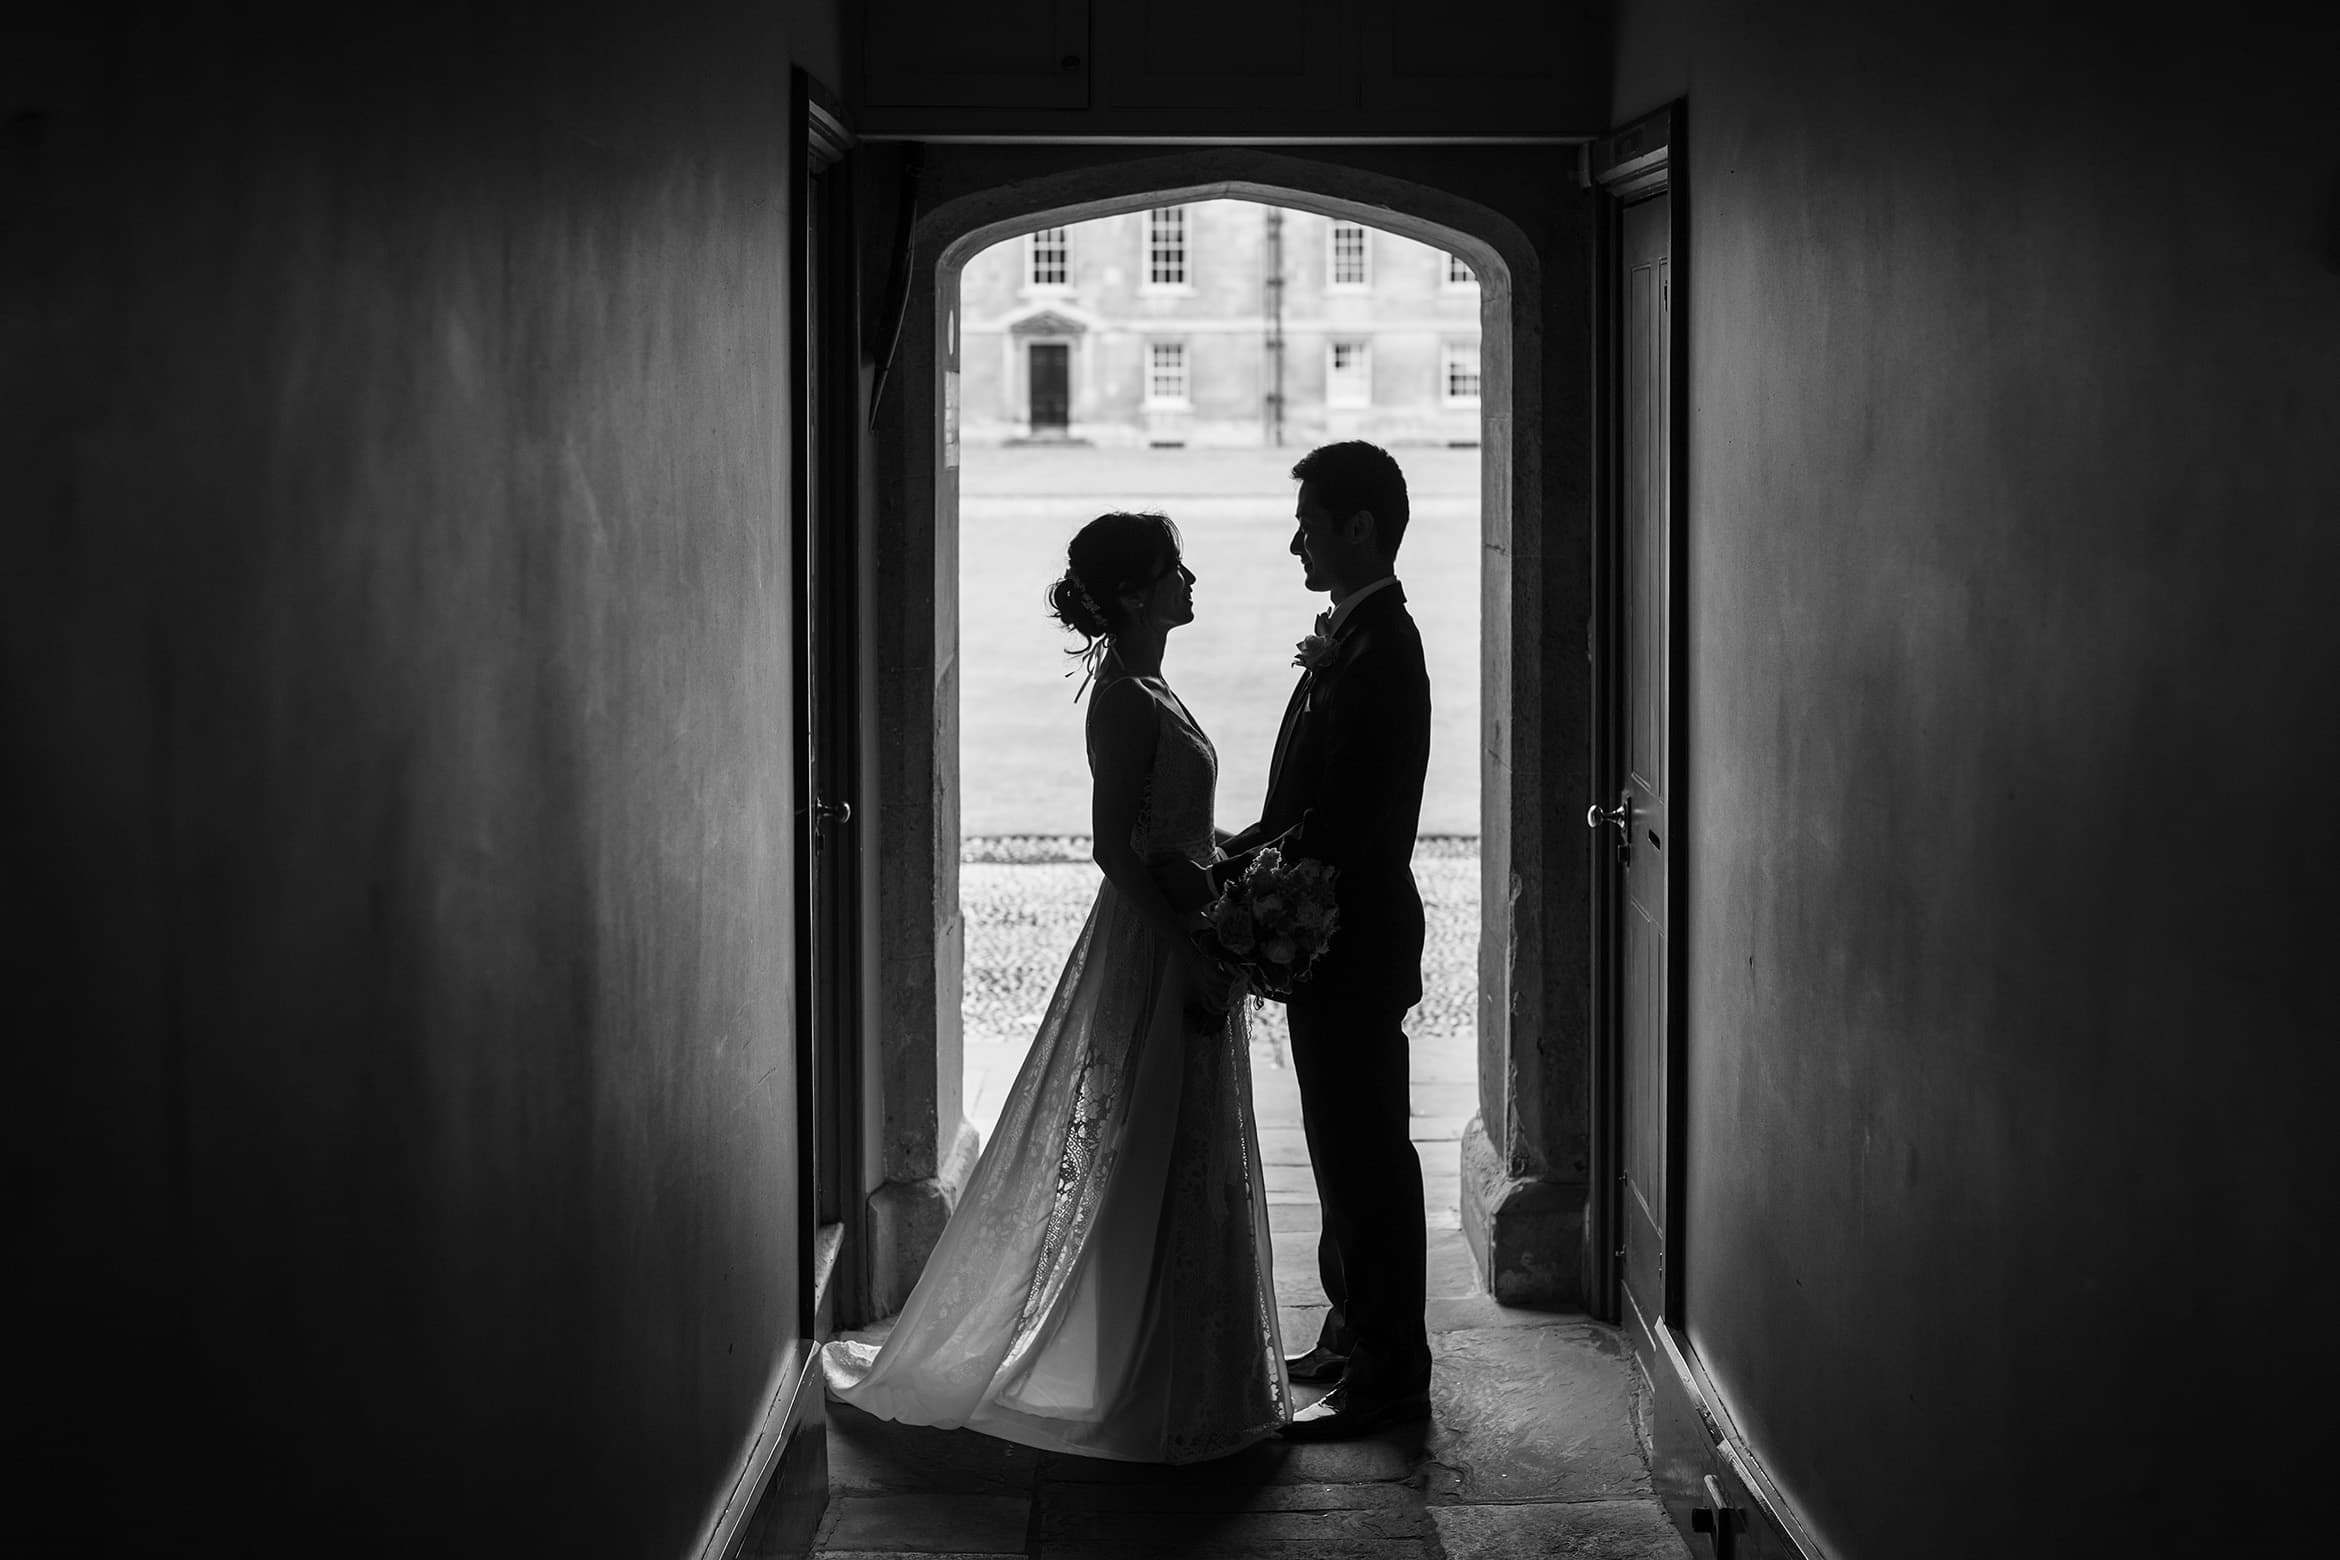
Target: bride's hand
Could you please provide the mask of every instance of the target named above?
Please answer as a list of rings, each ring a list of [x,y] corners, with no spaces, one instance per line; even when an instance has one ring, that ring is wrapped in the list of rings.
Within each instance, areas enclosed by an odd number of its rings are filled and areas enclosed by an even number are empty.
[[[1179,856],[1149,863],[1148,870],[1172,908],[1183,916],[1193,916],[1215,898],[1208,872],[1200,865]]]
[[[1229,1011],[1234,1004],[1241,980],[1241,974],[1215,954],[1198,945],[1190,934],[1184,945],[1184,961],[1189,991],[1189,1005],[1199,1009],[1215,1019]]]

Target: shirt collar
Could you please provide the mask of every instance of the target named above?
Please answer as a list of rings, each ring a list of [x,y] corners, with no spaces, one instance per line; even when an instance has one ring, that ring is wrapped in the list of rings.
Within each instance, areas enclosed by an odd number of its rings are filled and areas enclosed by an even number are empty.
[[[1329,636],[1337,634],[1342,626],[1364,600],[1384,588],[1398,583],[1393,573],[1360,587],[1327,613],[1324,633]]]

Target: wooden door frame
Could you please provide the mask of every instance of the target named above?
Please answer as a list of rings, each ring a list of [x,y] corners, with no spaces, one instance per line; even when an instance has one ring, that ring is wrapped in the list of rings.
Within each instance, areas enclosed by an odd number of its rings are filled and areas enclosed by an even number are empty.
[[[1690,275],[1684,103],[1678,100],[1587,146],[1585,174],[1601,201],[1596,462],[1593,767],[1596,789],[1620,774],[1623,745],[1621,596],[1623,385],[1622,237],[1624,208],[1651,197],[1669,201],[1669,273],[1686,285],[1669,293],[1666,545],[1668,569],[1666,796],[1672,841],[1667,870],[1665,1269],[1657,1315],[1643,1315],[1627,1301],[1622,1268],[1624,1121],[1620,995],[1625,881],[1604,836],[1595,838],[1594,972],[1593,1173],[1603,1194],[1594,1199],[1594,1296],[1624,1329],[1651,1386],[1652,1479],[1661,1502],[1694,1551],[1735,1560],[1824,1560],[1823,1552],[1764,1471],[1693,1348],[1684,1305],[1688,1267],[1687,939],[1680,936],[1694,871],[1685,802],[1696,779],[1688,767],[1687,714],[1693,667],[1686,649]],[[1602,806],[1614,801],[1613,788],[1595,793]]]
[[[819,707],[833,726],[845,711],[841,729],[815,733],[807,717],[805,677],[796,678],[793,759],[800,777],[810,772],[818,742],[827,796],[797,799],[798,904],[812,905],[816,836],[822,829],[842,861],[828,878],[844,890],[827,945],[815,943],[809,921],[796,928],[799,1130],[810,1161],[803,1195],[806,1335],[826,1337],[839,1314],[857,1315],[866,1247],[861,1217],[860,996],[856,859],[861,841],[854,662],[861,656],[857,568],[829,569],[815,583],[823,595],[812,607],[845,643]],[[800,68],[792,73],[791,268],[792,565],[804,580],[817,525],[827,537],[852,539],[856,530],[858,406],[857,259],[852,227],[847,157],[854,143],[836,98]],[[818,257],[808,248],[814,175],[824,175],[828,209]],[[824,1226],[818,1198],[824,1184],[841,1193],[835,1224]],[[829,982],[833,1024],[819,1023],[818,982]],[[828,352],[816,362],[811,337],[815,305]],[[818,300],[807,292],[816,269],[824,284]],[[820,809],[840,804],[844,816],[824,818]],[[802,631],[795,635],[800,654],[810,642]]]
[[[1586,181],[1600,193],[1595,478],[1597,517],[1594,536],[1593,804],[1611,805],[1624,750],[1621,686],[1626,650],[1622,634],[1624,284],[1620,255],[1625,207],[1651,198],[1669,201],[1671,274],[1683,276],[1685,203],[1680,197],[1681,103],[1670,104],[1586,147]],[[1594,939],[1591,1166],[1595,1188],[1589,1236],[1592,1308],[1603,1321],[1626,1321],[1623,1272],[1625,1130],[1621,1009],[1624,877],[1603,830],[1591,835]],[[1666,545],[1668,562],[1667,801],[1669,816],[1679,812],[1683,794],[1684,614],[1680,612],[1686,479],[1686,339],[1682,293],[1669,295]],[[1684,1058],[1680,939],[1674,937],[1683,831],[1676,819],[1667,870],[1665,1269],[1661,1315],[1670,1320],[1681,1315],[1685,1186],[1683,1092],[1678,1086]]]

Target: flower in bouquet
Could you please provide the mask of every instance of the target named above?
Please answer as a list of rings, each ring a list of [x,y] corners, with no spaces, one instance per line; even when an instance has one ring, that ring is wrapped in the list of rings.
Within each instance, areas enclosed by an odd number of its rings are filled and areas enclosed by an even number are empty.
[[[1255,950],[1257,943],[1249,910],[1239,897],[1230,893],[1215,901],[1206,911],[1211,929],[1228,953],[1247,956]]]
[[[1287,858],[1276,846],[1260,850],[1241,876],[1229,882],[1206,912],[1212,937],[1258,993],[1285,999],[1305,979],[1337,930],[1339,918],[1334,887],[1337,871],[1316,860]]]

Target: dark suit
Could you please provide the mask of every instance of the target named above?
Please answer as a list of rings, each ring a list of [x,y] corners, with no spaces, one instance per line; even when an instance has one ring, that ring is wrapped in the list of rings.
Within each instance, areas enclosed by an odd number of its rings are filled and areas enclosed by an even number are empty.
[[[1331,1307],[1319,1342],[1350,1357],[1348,1381],[1354,1394],[1403,1394],[1427,1385],[1430,1361],[1424,1321],[1425,1233],[1421,1171],[1408,1131],[1408,1053],[1401,1021],[1422,995],[1423,907],[1410,867],[1429,749],[1430,703],[1422,640],[1394,582],[1358,603],[1336,632],[1337,655],[1325,670],[1305,673],[1288,706],[1277,742],[1262,820],[1227,842],[1230,854],[1244,851],[1298,826],[1288,852],[1337,867],[1338,928],[1320,961],[1287,1005],[1305,1125],[1324,1221],[1319,1270]]]

